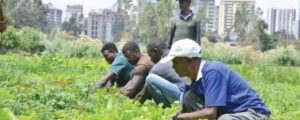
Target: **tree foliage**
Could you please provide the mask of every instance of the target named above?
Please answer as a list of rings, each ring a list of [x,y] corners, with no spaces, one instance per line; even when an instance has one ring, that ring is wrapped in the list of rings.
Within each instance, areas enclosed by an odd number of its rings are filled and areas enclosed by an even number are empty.
[[[249,37],[251,37],[252,36],[248,34],[255,31],[252,31],[257,23],[257,19],[259,18],[259,13],[257,16],[255,13],[252,9],[252,7],[251,9],[245,1],[244,3],[242,3],[238,10],[237,10],[235,14],[234,27],[234,32],[237,33],[240,38],[240,42],[242,45],[245,41],[249,41]]]
[[[62,30],[64,30],[74,36],[79,36],[81,32],[81,27],[79,23],[78,25],[77,19],[76,17],[72,17],[68,20],[70,21],[66,21],[62,23]]]
[[[48,22],[47,15],[48,9],[42,2],[42,0],[8,0],[6,4],[7,4],[6,12],[10,23],[12,25],[16,28],[21,28],[25,26],[28,26],[38,28],[42,30],[44,32],[48,32]]]
[[[145,9],[145,11],[139,14],[139,18],[138,27],[139,39],[140,37],[141,41],[146,42],[150,40],[151,38],[155,37],[159,37],[165,40],[167,40],[169,34],[170,28],[170,20],[173,14],[172,11],[172,1],[166,0],[162,0],[157,4],[159,5],[154,6],[154,5],[149,3]]]
[[[2,36],[3,41],[2,52],[5,52],[9,50],[20,51],[32,53],[38,53],[42,52],[45,48],[43,44],[42,43],[45,38],[44,34],[34,28],[30,27],[25,27],[20,30],[17,30],[11,26],[9,27],[8,27],[7,31],[4,32]]]
[[[260,20],[257,25],[256,27],[257,31],[258,29],[259,35],[258,34],[261,45],[261,49],[262,51],[266,51],[272,49],[276,47],[276,44],[278,40],[276,36],[272,35],[268,35],[266,32],[266,31],[268,28],[267,22],[266,24],[265,21],[261,20]]]

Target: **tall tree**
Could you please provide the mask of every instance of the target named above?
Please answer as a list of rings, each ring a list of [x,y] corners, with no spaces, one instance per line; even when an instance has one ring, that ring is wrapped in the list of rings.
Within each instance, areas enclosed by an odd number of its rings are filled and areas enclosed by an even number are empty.
[[[236,12],[235,14],[234,27],[234,32],[237,33],[240,38],[240,41],[242,45],[244,41],[248,41],[247,36],[247,31],[251,31],[248,29],[252,29],[255,27],[251,26],[251,20],[252,22],[255,16],[255,14],[251,9],[246,2],[243,2],[239,8]]]
[[[70,21],[66,21],[62,23],[62,30],[64,30],[69,33],[73,35],[74,36],[79,36],[81,32],[81,28],[80,24],[77,23],[77,19],[76,17],[72,17],[68,20]]]
[[[170,29],[170,19],[172,16],[173,15],[172,10],[172,0],[160,0],[159,3],[156,8],[156,12],[157,24],[156,23],[157,29],[157,37],[159,37],[163,39],[163,40],[167,40],[168,36],[169,33],[165,31],[169,31]]]
[[[157,18],[155,9],[153,5],[149,4],[148,4],[144,12],[140,14],[139,15],[139,20],[138,27],[139,35],[141,39],[141,41],[145,43],[151,39],[153,37],[157,36]]]
[[[47,14],[48,10],[46,6],[46,5],[43,4],[41,0],[8,0],[7,3],[7,14],[9,21],[10,19],[10,24],[17,28],[21,28],[25,26],[27,26],[39,28],[43,31],[45,32],[47,29],[48,23]]]
[[[142,3],[147,5],[143,12],[141,12],[138,16],[138,21],[139,19],[138,25],[138,29],[139,37],[142,41],[146,42],[150,40],[151,38],[155,37],[159,37],[165,40],[167,40],[170,28],[171,23],[170,21],[173,14],[173,12],[172,1],[168,0],[160,0],[157,5],[154,5],[149,2],[147,3]]]
[[[261,43],[261,50],[263,51],[267,51],[267,50],[275,48],[278,40],[276,36],[272,35],[268,35],[266,32],[266,31],[268,28],[267,22],[266,24],[264,20],[260,20],[257,25],[256,28],[258,30],[260,43]]]

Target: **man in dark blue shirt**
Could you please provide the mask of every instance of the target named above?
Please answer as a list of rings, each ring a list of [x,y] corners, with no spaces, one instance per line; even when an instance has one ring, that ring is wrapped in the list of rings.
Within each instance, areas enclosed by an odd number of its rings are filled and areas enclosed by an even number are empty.
[[[202,60],[201,47],[195,42],[186,38],[185,40],[180,40],[174,43],[172,46],[168,56],[161,60],[161,62],[166,62],[172,60],[174,64],[173,67],[177,73],[181,76],[188,76],[192,81],[190,85],[186,85],[183,100],[183,109],[179,112],[173,116],[173,119],[214,119],[218,118],[220,120],[245,120],[263,120],[268,119],[271,113],[266,107],[263,102],[259,97],[255,90],[248,84],[246,80],[239,75],[221,62],[209,61]]]

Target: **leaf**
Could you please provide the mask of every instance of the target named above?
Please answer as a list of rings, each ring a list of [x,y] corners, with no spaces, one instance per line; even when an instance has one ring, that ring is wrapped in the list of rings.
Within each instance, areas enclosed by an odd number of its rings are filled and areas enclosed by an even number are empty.
[[[0,109],[0,117],[1,115],[0,120],[17,120],[14,114],[8,109]]]

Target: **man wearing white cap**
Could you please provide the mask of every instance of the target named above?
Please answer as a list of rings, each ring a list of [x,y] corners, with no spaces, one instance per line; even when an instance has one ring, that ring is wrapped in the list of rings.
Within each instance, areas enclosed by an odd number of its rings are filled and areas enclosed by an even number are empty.
[[[259,97],[255,90],[248,84],[246,80],[239,75],[221,62],[210,61],[206,61],[202,59],[201,47],[197,43],[192,40],[186,39],[177,41],[173,44],[169,53],[167,57],[163,58],[160,62],[164,63],[168,61],[173,61],[173,67],[179,76],[188,76],[192,80],[191,84],[185,86],[184,95],[182,103],[182,109],[171,118],[173,119],[207,119],[230,120],[267,120],[271,113],[266,107],[263,102]]]

